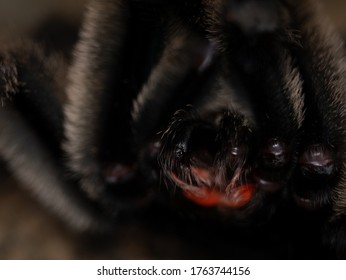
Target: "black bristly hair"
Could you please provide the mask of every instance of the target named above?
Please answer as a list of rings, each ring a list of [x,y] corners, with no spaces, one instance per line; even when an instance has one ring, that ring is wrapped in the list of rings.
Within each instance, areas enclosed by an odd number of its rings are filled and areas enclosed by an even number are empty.
[[[15,42],[3,43],[0,52],[0,66],[2,77],[1,91],[2,105],[0,112],[0,125],[1,129],[0,146],[0,156],[13,176],[35,197],[43,204],[75,230],[89,232],[99,232],[111,227],[103,217],[92,209],[82,193],[72,187],[73,183],[65,173],[61,144],[63,137],[63,108],[65,78],[63,73],[67,68],[67,61],[59,54],[46,55],[41,46],[28,39],[21,39]]]

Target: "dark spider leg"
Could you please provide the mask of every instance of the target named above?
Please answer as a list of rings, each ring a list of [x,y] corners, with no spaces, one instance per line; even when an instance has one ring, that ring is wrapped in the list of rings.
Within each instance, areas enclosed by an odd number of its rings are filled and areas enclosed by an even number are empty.
[[[134,133],[132,124],[135,123],[131,114],[132,105],[144,83],[148,78],[154,65],[156,64],[162,51],[164,38],[164,31],[166,28],[166,23],[161,23],[160,16],[164,17],[165,12],[160,1],[138,1],[131,1],[129,7],[129,15],[130,19],[126,27],[127,31],[122,51],[122,56],[121,69],[119,72],[119,83],[112,87],[118,86],[117,92],[111,101],[112,105],[112,109],[106,114],[107,118],[107,125],[105,131],[105,137],[101,144],[101,158],[107,163],[103,173],[106,181],[109,192],[114,196],[119,197],[126,197],[134,201],[128,205],[139,203],[139,204],[146,203],[151,199],[151,189],[152,183],[157,183],[157,179],[149,175],[154,174],[149,166],[148,172],[141,169],[143,165],[139,162],[143,151],[151,159],[155,158],[156,142],[148,144],[136,140],[143,140],[140,135]],[[158,9],[163,10],[162,14],[158,13]],[[138,197],[137,203],[135,197]],[[107,112],[107,105],[105,109]]]
[[[43,50],[41,45],[36,44],[27,39],[22,39],[16,43],[12,42],[10,49],[6,50],[7,54],[11,55],[15,63],[18,80],[18,90],[21,94],[16,94],[12,99],[12,104],[22,115],[40,137],[45,139],[46,147],[58,158],[62,158],[61,144],[63,137],[62,119],[63,119],[62,105],[65,99],[64,88],[66,84],[66,77],[65,72],[67,68],[67,62],[63,57],[56,53],[50,55],[46,55]]]
[[[336,188],[341,190],[345,184],[344,176],[345,170],[344,166],[346,141],[345,112],[345,85],[346,81],[345,74],[345,54],[342,41],[322,14],[319,6],[308,1],[297,3],[293,1],[288,1],[293,20],[293,27],[300,30],[300,42],[301,46],[292,50],[298,58],[298,64],[304,80],[304,89],[306,108],[306,120],[303,127],[304,133],[301,146],[300,167],[299,175],[297,191],[309,188],[312,192],[320,190],[326,190],[325,197],[320,200],[316,197],[316,207],[332,202],[333,185],[337,185]]]
[[[262,46],[256,44],[242,54],[245,56],[238,61],[234,61],[231,57],[232,65],[237,68],[230,71],[230,75],[237,78],[236,83],[242,82],[245,87],[248,94],[248,98],[252,104],[256,121],[258,126],[258,134],[259,140],[256,148],[261,152],[257,156],[255,167],[256,170],[254,174],[259,188],[267,192],[275,192],[284,186],[290,177],[294,165],[296,160],[296,156],[294,152],[297,147],[299,131],[303,117],[301,91],[302,84],[299,73],[294,67],[291,58],[284,52],[275,53],[270,46]],[[234,58],[241,56],[237,51],[233,51]],[[244,69],[247,62],[252,64],[251,68]]]
[[[133,128],[135,132],[140,138],[138,142],[146,141],[150,136],[158,130],[162,124],[167,122],[169,116],[176,111],[179,107],[192,101],[192,96],[197,95],[202,95],[200,88],[194,88],[197,82],[202,80],[205,72],[211,62],[213,54],[212,46],[203,38],[186,30],[182,29],[178,34],[171,35],[171,37],[166,44],[167,45],[158,64],[152,71],[149,79],[144,86],[134,102],[133,110],[132,114],[134,123]],[[175,101],[179,97],[185,101]],[[164,115],[161,110],[165,111]]]
[[[70,83],[67,90],[69,100],[65,112],[66,121],[65,125],[66,137],[64,148],[68,156],[69,165],[80,181],[82,189],[87,193],[89,197],[102,205],[111,215],[124,208],[131,208],[145,203],[148,183],[139,171],[137,160],[138,148],[134,144],[134,138],[131,125],[132,121],[131,110],[133,100],[138,94],[143,84],[147,79],[152,67],[157,61],[162,49],[163,34],[166,24],[158,24],[160,13],[155,13],[158,1],[123,1],[91,1],[86,14],[79,41],[76,48],[75,59],[70,72]]]
[[[19,38],[3,44],[1,52],[2,56],[1,76],[4,83],[4,90],[2,95],[7,96],[8,102],[20,112],[33,129],[40,137],[45,139],[45,145],[56,157],[61,159],[61,143],[63,136],[62,121],[63,117],[62,110],[62,104],[64,100],[65,72],[67,67],[67,63],[63,57],[55,53],[50,55],[46,55],[41,45],[35,43],[28,39]],[[6,105],[6,96],[2,104]]]
[[[68,159],[70,168],[77,174],[81,182],[82,189],[87,193],[89,197],[96,200],[103,196],[105,191],[105,182],[102,176],[102,164],[100,160],[100,136],[105,132],[105,107],[111,98],[112,94],[109,83],[119,75],[121,60],[121,51],[126,30],[126,23],[127,11],[122,1],[108,1],[91,1],[87,9],[79,40],[75,52],[75,59],[69,71],[70,82],[67,88],[67,104],[65,110],[65,133],[66,139],[64,146]]]
[[[21,184],[25,188],[45,206],[74,229],[79,231],[98,232],[103,231],[109,228],[105,221],[96,215],[79,193],[74,191],[70,183],[64,178],[63,171],[59,157],[61,158],[60,148],[62,129],[62,107],[56,96],[61,82],[59,74],[64,64],[55,56],[46,57],[38,46],[29,42],[22,41],[17,44],[9,46],[1,50],[6,52],[0,56],[1,79],[4,83],[1,89],[1,95],[8,95],[9,88],[12,95],[0,109],[0,155],[13,175]],[[49,133],[51,137],[44,137]]]
[[[160,145],[159,136],[157,132],[163,129],[168,123],[170,118],[176,110],[188,104],[193,103],[194,98],[203,96],[210,85],[210,79],[208,76],[212,75],[215,67],[211,66],[213,55],[213,50],[211,45],[204,39],[196,34],[190,32],[182,27],[177,31],[171,35],[166,44],[166,47],[158,64],[154,67],[148,80],[135,100],[132,113],[133,119],[133,129],[135,138],[136,146],[140,146],[144,144],[144,149],[140,155],[141,166],[151,166],[152,170],[158,171],[156,159]],[[152,164],[148,164],[148,159],[147,155],[149,150],[154,151],[149,147],[156,147],[152,157]],[[157,177],[156,173],[153,177]]]
[[[319,5],[309,1],[288,1],[293,27],[300,30],[300,41],[301,47],[293,50],[298,58],[298,64],[304,80],[304,89],[306,109],[306,119],[302,128],[304,132],[300,151],[299,168],[295,175],[296,181],[295,189],[298,205],[308,209],[328,209],[333,211],[331,222],[327,226],[326,248],[337,251],[340,256],[346,257],[346,197],[345,193],[346,187],[346,122],[346,61],[344,48],[342,40],[325,17]]]
[[[209,22],[211,39],[216,41],[225,61],[225,79],[229,79],[236,90],[234,94],[245,95],[240,97],[247,99],[251,105],[257,124],[257,134],[258,140],[255,145],[251,145],[253,151],[251,171],[258,192],[278,192],[286,185],[291,175],[296,159],[294,152],[297,147],[299,132],[303,119],[302,79],[298,70],[294,64],[294,60],[288,51],[285,42],[291,43],[290,35],[286,29],[286,23],[281,21],[282,7],[273,1],[217,1],[216,11],[210,15],[218,14],[218,18],[210,17]],[[249,18],[249,22],[241,20]],[[240,19],[237,14],[243,15]],[[255,17],[255,22],[250,20]]]
[[[18,112],[9,105],[4,108],[0,109],[0,128],[1,132],[0,143],[0,156],[5,162],[9,170],[16,179],[22,184],[23,188],[27,190],[46,207],[56,215],[73,229],[80,231],[92,233],[103,232],[110,229],[105,220],[95,213],[86,202],[80,197],[80,193],[73,191],[72,185],[65,180],[61,168],[52,155],[48,150],[44,149],[44,142],[36,136],[32,129]]]

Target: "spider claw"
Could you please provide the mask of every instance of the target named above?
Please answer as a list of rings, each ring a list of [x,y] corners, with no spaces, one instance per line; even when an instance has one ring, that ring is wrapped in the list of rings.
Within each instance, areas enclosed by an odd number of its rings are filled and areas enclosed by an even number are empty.
[[[308,147],[302,155],[299,161],[302,174],[306,177],[320,177],[329,178],[334,176],[336,170],[334,161],[334,157],[332,151],[324,145],[320,144],[316,144]]]
[[[120,163],[112,163],[114,164],[109,164],[104,168],[103,175],[104,179],[107,184],[112,184],[112,185],[124,183],[129,181],[135,176],[136,170],[135,172],[136,168],[133,164],[128,164],[128,165]]]
[[[284,187],[286,184],[284,182],[267,179],[260,175],[256,173],[252,176],[254,177],[255,184],[257,188],[266,192],[273,193],[277,192],[284,188]]]

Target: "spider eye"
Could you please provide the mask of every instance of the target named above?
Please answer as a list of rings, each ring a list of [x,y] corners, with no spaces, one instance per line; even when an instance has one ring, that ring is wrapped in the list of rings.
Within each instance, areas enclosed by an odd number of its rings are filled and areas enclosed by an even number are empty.
[[[246,156],[248,150],[245,145],[241,145],[237,146],[233,146],[230,151],[229,162],[231,167],[235,167],[234,168],[239,165],[243,162]]]
[[[244,146],[237,146],[239,147],[235,146],[237,147],[232,147],[231,150],[231,156],[237,157],[241,157],[244,156],[245,152],[245,150]]]
[[[180,158],[184,157],[183,156],[186,152],[186,144],[184,143],[179,143],[176,147],[175,152],[175,156],[180,159]]]

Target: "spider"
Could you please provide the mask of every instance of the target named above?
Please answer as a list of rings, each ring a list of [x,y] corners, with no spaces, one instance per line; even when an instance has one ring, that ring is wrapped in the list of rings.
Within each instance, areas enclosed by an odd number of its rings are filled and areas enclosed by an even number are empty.
[[[1,127],[0,153],[12,173],[35,195],[69,224],[80,231],[101,232],[111,230],[116,219],[123,212],[138,211],[154,203],[168,204],[167,192],[174,192],[178,209],[206,221],[213,219],[241,227],[265,227],[272,220],[290,218],[293,226],[308,224],[326,252],[339,257],[346,255],[345,183],[345,60],[342,40],[325,19],[320,7],[312,1],[278,0],[215,0],[171,1],[147,0],[90,0],[72,57],[49,50],[30,38],[3,44],[0,55]]]

